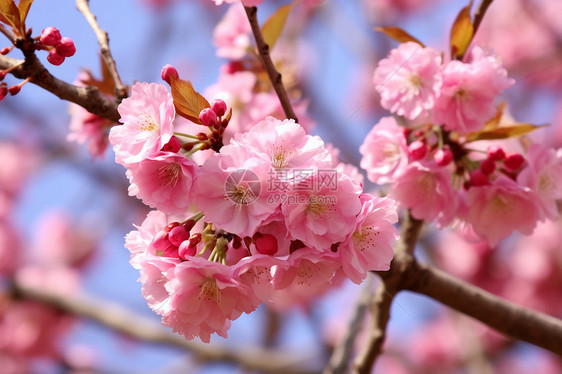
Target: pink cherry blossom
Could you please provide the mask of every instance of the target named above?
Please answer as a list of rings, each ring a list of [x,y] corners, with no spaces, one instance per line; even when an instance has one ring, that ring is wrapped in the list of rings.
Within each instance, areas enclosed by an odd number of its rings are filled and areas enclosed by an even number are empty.
[[[337,284],[340,280],[338,271],[341,269],[341,263],[338,254],[330,251],[322,251],[309,248],[301,248],[291,254],[284,264],[276,267],[273,277],[273,284],[274,290],[270,305],[273,309],[282,311],[287,309],[296,305],[303,306],[307,306],[317,297],[324,293]]]
[[[165,213],[176,215],[183,217],[186,213],[189,206],[192,187],[199,174],[199,168],[197,164],[180,154],[169,152],[157,152],[154,156],[148,157],[137,163],[129,164],[127,174],[131,183],[129,187],[129,195],[138,197],[147,205],[153,208],[157,208]]]
[[[359,198],[360,188],[357,183],[342,175],[337,175],[336,186],[320,183],[321,174],[317,173],[299,183],[287,193],[287,199],[282,205],[282,211],[285,217],[285,221],[291,238],[300,240],[309,247],[322,250],[327,249],[333,244],[347,239],[353,231],[357,215],[361,210],[361,203]]]
[[[170,139],[173,134],[173,120],[175,116],[175,111],[171,95],[164,86],[157,83],[144,83],[136,83],[131,89],[131,96],[122,101],[118,108],[123,125],[114,127],[110,130],[109,139],[113,146],[116,156],[116,162],[124,165],[140,161],[145,158],[152,156],[162,148]]]
[[[484,127],[485,122],[495,114],[494,99],[501,91],[513,85],[514,81],[507,77],[507,72],[501,65],[500,61],[494,56],[488,55],[480,48],[474,47],[471,54],[471,62],[451,61],[446,64],[443,70],[443,84],[440,95],[435,104],[433,111],[433,119],[435,123],[444,125],[447,130],[455,130],[462,133],[477,131]]]
[[[351,237],[342,243],[339,248],[344,272],[352,281],[359,284],[367,275],[367,271],[388,270],[393,256],[392,246],[398,238],[398,233],[394,225],[398,220],[396,201],[386,198],[378,198],[368,194],[361,195],[362,208],[360,213],[357,217],[355,228]]]
[[[277,205],[271,204],[267,200],[267,180],[270,169],[268,157],[256,150],[243,146],[234,144],[222,147],[220,153],[216,153],[209,158],[201,168],[201,177],[196,179],[193,189],[193,202],[205,215],[205,219],[215,224],[217,228],[242,236],[252,236],[259,225],[276,211]]]
[[[541,206],[540,217],[542,220],[546,217],[552,220],[556,219],[559,215],[556,200],[562,199],[562,150],[555,151],[554,149],[537,144],[532,144],[529,149],[527,155],[527,166],[518,174],[517,182],[532,189],[537,195]]]
[[[432,108],[438,95],[442,82],[440,69],[441,59],[438,52],[430,48],[424,48],[413,42],[407,42],[392,50],[387,58],[380,61],[374,75],[375,88],[381,94],[381,105],[393,113],[411,119],[415,119]]]
[[[363,156],[360,165],[363,169],[367,171],[367,176],[370,181],[379,184],[392,183],[404,170],[408,164],[408,149],[403,131],[398,125],[393,117],[383,117],[373,128],[366,137],[359,150]]]
[[[254,304],[254,294],[249,287],[241,283],[233,273],[233,268],[197,257],[193,257],[188,261],[183,262],[174,268],[172,279],[165,285],[170,297],[165,302],[171,306],[163,315],[162,322],[188,339],[198,336],[203,342],[210,342],[210,334],[215,333],[223,337],[227,337],[227,331],[230,326],[230,321],[236,319],[243,313],[251,313],[258,305]]]
[[[231,142],[246,147],[253,147],[269,157],[271,168],[276,170],[287,169],[311,169],[328,168],[333,164],[329,152],[325,149],[324,144],[320,137],[307,135],[304,129],[292,119],[282,121],[270,116],[256,124],[248,132],[237,135]]]
[[[244,5],[245,6],[255,6],[261,4],[263,0],[242,0],[242,2]],[[241,0],[213,0],[217,6],[222,4],[224,3],[231,4]]]
[[[527,235],[532,233],[539,217],[539,201],[529,188],[520,185],[505,176],[500,176],[489,185],[470,188],[466,198],[467,212],[466,221],[471,224],[477,234],[488,241],[493,247],[499,240],[507,236],[515,230]]]
[[[251,42],[252,34],[251,27],[243,6],[239,2],[230,6],[230,7],[216,27],[213,35],[214,43],[217,48],[217,56],[229,59],[236,60],[243,58],[250,50],[252,46]]]
[[[451,223],[457,212],[459,201],[457,193],[452,189],[451,182],[451,176],[449,171],[432,163],[412,162],[397,179],[391,190],[390,197],[397,200],[401,206],[410,209],[414,218],[430,221],[436,220],[440,226],[445,226]]]
[[[11,224],[0,218],[0,276],[12,276],[20,264],[21,261],[22,245],[20,238],[16,231]]]

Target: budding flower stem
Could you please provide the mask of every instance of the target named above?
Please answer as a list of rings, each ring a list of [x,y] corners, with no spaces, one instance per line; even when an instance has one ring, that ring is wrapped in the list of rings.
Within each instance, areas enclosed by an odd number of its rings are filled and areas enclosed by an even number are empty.
[[[192,155],[196,152],[202,149],[205,145],[205,143],[201,142],[193,147],[192,150],[184,154],[185,157],[188,157]]]
[[[192,135],[179,132],[174,132],[174,135],[179,136],[185,137],[198,140],[200,139],[196,136]]]
[[[187,222],[191,220],[196,222],[200,220],[200,219],[204,217],[204,213],[200,211],[191,217],[182,222],[181,224],[185,224]]]

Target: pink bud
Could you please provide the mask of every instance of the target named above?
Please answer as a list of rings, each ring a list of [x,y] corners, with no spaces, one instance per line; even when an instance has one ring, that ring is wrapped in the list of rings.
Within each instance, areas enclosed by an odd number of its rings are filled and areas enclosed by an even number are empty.
[[[6,74],[4,71],[0,70],[0,81],[1,81],[5,78]]]
[[[520,154],[516,153],[514,153],[507,156],[506,157],[504,161],[505,166],[511,170],[515,171],[522,167],[525,161],[524,157]]]
[[[8,54],[11,50],[13,48],[7,47],[0,49],[0,54],[4,55]]]
[[[189,234],[183,226],[175,226],[169,233],[168,240],[174,245],[178,247],[182,244],[182,242],[188,239],[189,239]]]
[[[4,99],[6,97],[8,93],[8,89],[6,83],[2,83],[1,85],[0,83],[0,101]]]
[[[274,255],[278,250],[278,245],[277,240],[274,235],[269,234],[265,234],[257,233],[254,237],[256,248],[259,253],[267,255]]]
[[[489,183],[488,176],[481,171],[480,169],[475,169],[477,170],[473,170],[470,174],[470,185],[473,186],[483,186],[488,184]]]
[[[59,30],[54,27],[48,27],[44,29],[43,28],[42,34],[40,38],[41,43],[47,46],[57,46],[61,41],[61,35],[59,31]]]
[[[76,51],[76,48],[73,41],[69,38],[67,37],[63,37],[60,42],[56,47],[56,50],[59,55],[66,57],[70,57],[74,55]]]
[[[205,108],[200,112],[199,117],[203,125],[208,126],[212,126],[218,123],[218,121],[217,114],[210,108]]]
[[[427,153],[427,147],[424,142],[420,141],[421,140],[417,140],[413,142],[408,146],[408,151],[413,160],[419,160],[423,158],[424,158]]]
[[[172,136],[170,140],[162,147],[161,151],[168,152],[174,152],[174,153],[178,152],[181,148],[181,143],[179,139],[175,136]]]
[[[184,259],[188,259],[188,257],[193,256],[196,254],[196,249],[197,245],[201,242],[202,238],[202,237],[201,233],[197,233],[190,236],[188,240],[185,241],[181,243],[180,247],[178,249],[179,256]]]
[[[167,64],[161,70],[161,78],[166,82],[171,85],[171,77],[173,77],[177,79],[179,79],[179,75],[176,69],[176,68],[171,65]]]
[[[494,172],[496,168],[495,160],[489,157],[481,162],[480,166],[480,170],[485,174],[490,174]]]
[[[65,57],[59,54],[56,49],[54,49],[50,51],[47,57],[47,60],[52,64],[56,66],[58,66],[62,64],[64,62],[65,58]]]
[[[17,85],[12,85],[8,90],[9,94],[13,96],[19,93],[21,89],[21,86]]]
[[[156,255],[161,256],[176,258],[178,257],[178,251],[177,247],[170,242],[168,233],[164,229],[155,235],[153,242],[154,249],[156,250]]]
[[[499,161],[503,160],[506,156],[506,155],[504,151],[500,146],[494,145],[489,147],[488,148],[488,158],[493,159],[491,160]]]
[[[224,100],[218,99],[211,104],[211,109],[215,112],[218,117],[222,117],[226,112],[227,109],[227,105]]]
[[[446,166],[453,160],[453,156],[452,152],[448,149],[444,148],[446,149],[439,149],[435,152],[434,157],[434,159],[437,165],[442,166]]]

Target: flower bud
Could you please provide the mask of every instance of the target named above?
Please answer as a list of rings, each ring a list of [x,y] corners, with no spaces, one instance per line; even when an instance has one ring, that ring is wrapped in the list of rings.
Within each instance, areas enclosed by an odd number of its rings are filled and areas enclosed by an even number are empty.
[[[8,89],[6,83],[2,82],[4,83],[0,84],[0,101],[2,100],[6,97],[8,93]]]
[[[173,77],[177,79],[179,79],[179,75],[176,69],[176,68],[169,64],[166,64],[161,70],[161,78],[166,82],[171,85],[171,77]]]
[[[408,146],[408,151],[413,160],[419,160],[424,158],[427,153],[427,147],[424,142],[420,141],[421,140],[417,140],[413,142]]]
[[[76,48],[73,41],[69,38],[67,37],[63,37],[60,42],[56,47],[56,50],[59,55],[66,57],[70,57],[74,55],[76,51]]]
[[[61,41],[61,35],[59,30],[54,27],[48,27],[44,29],[43,30],[40,39],[41,43],[47,46],[57,46]]]
[[[12,85],[8,90],[9,94],[13,96],[19,93],[21,89],[21,86],[17,85]]]
[[[218,123],[218,121],[217,114],[210,108],[205,108],[200,112],[199,117],[203,125],[208,126],[212,126]]]
[[[5,47],[1,49],[0,50],[0,54],[5,55],[6,55],[13,49],[10,47]]]
[[[188,231],[186,231],[185,227],[180,225],[173,228],[169,233],[168,240],[174,245],[178,247],[182,244],[182,242],[188,239],[189,239],[189,235]]]
[[[453,160],[453,156],[452,152],[448,149],[444,148],[445,149],[439,149],[435,152],[434,156],[434,160],[438,166],[446,166]]]
[[[211,109],[215,112],[218,117],[222,117],[226,112],[227,108],[227,106],[226,102],[220,99],[216,99],[211,105]]]
[[[163,146],[161,150],[165,152],[174,152],[174,153],[178,152],[181,148],[181,143],[179,139],[175,136],[172,136],[170,140]]]
[[[483,186],[488,184],[489,183],[488,176],[481,171],[480,169],[475,169],[477,170],[473,170],[470,174],[470,185],[473,186]]]
[[[496,168],[496,165],[494,160],[489,157],[488,158],[482,161],[480,165],[480,170],[485,174],[490,174],[494,172]]]
[[[489,147],[488,148],[488,158],[493,160],[496,161],[502,161],[506,156],[505,152],[504,151],[500,146],[494,145]]]
[[[178,252],[177,247],[170,242],[168,233],[164,229],[156,234],[153,241],[153,245],[157,256],[160,256],[176,258],[178,257]]]
[[[47,60],[52,64],[56,66],[58,66],[62,64],[64,62],[65,58],[65,57],[59,54],[56,49],[54,49],[50,51],[47,57]]]
[[[523,165],[525,161],[524,157],[520,154],[516,153],[514,153],[507,156],[506,157],[504,161],[505,166],[509,169],[513,171],[520,169]]]
[[[257,233],[253,236],[257,251],[262,254],[269,255],[274,255],[278,250],[278,245],[277,240],[274,235],[269,234],[265,234]]]
[[[201,242],[202,238],[201,233],[197,233],[190,236],[188,240],[183,241],[180,245],[178,249],[178,253],[180,257],[187,260],[190,257],[196,255],[197,245]]]

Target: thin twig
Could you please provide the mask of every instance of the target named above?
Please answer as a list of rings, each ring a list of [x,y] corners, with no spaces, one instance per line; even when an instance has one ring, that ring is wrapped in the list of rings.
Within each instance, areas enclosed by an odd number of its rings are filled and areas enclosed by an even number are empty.
[[[347,373],[350,359],[353,353],[354,343],[362,325],[363,319],[368,308],[372,301],[372,291],[373,279],[372,277],[368,277],[357,300],[352,317],[351,318],[345,335],[341,341],[336,347],[326,368],[324,369],[323,374],[342,374]]]
[[[53,76],[48,71],[34,54],[28,54],[24,64],[11,71],[11,74],[20,79],[25,79],[29,77],[33,77],[31,83],[35,84],[54,94],[62,100],[69,101],[81,106],[90,112],[96,115],[114,122],[118,122],[120,116],[117,110],[117,104],[113,101],[104,96],[94,86],[81,87],[69,84]],[[0,56],[0,69],[6,69],[22,63],[22,60],[12,58],[5,56]]]
[[[291,104],[290,99],[282,81],[282,75],[277,70],[274,65],[270,55],[270,48],[265,41],[257,19],[257,7],[245,7],[245,9],[256,43],[258,51],[262,59],[263,65],[266,70],[271,83],[280,101],[285,114],[288,119],[293,119],[298,123],[298,119],[295,114]]]
[[[516,339],[522,340],[546,349],[562,356],[562,320],[513,304],[477,287],[456,278],[436,268],[414,262],[414,266],[410,267],[407,276],[411,278],[405,289],[426,295],[450,307],[482,322],[498,331]]]
[[[127,90],[123,84],[117,70],[115,61],[112,56],[109,46],[109,40],[107,32],[101,29],[97,21],[89,6],[89,0],[76,0],[76,5],[78,9],[84,16],[94,31],[98,40],[101,54],[105,62],[112,77],[115,87],[115,94],[118,102],[121,102],[123,98],[127,97]]]
[[[483,0],[480,5],[474,16],[473,27],[473,35],[475,35],[481,23],[488,8],[494,0]]]
[[[140,316],[116,304],[90,297],[69,297],[33,287],[29,287],[17,283],[13,285],[15,296],[38,301],[52,306],[60,310],[95,322],[136,339],[152,343],[167,345],[192,352],[198,360],[206,362],[218,361],[235,363],[247,369],[267,373],[313,374],[317,372],[298,368],[299,364],[307,361],[306,357],[296,355],[249,347],[245,346],[239,349],[235,349],[214,344],[206,344],[189,341],[165,329],[158,323],[153,320]]]

